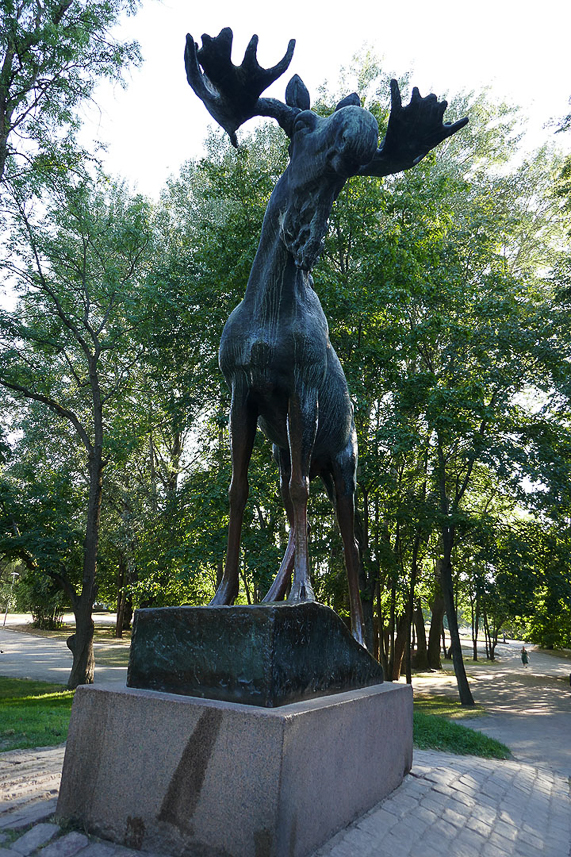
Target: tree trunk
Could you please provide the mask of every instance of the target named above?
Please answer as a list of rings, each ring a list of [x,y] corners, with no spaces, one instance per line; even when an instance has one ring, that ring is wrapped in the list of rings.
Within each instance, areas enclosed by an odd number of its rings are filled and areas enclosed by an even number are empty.
[[[406,612],[399,617],[397,624],[397,631],[395,640],[393,656],[391,664],[392,670],[391,677],[392,681],[398,681],[401,675],[403,659],[405,653],[407,633],[410,634],[410,624]]]
[[[472,616],[472,631],[473,653],[473,658],[476,662],[478,658],[477,648],[480,621],[479,608],[479,599],[477,594],[473,603]]]
[[[374,652],[375,648],[374,615],[374,598],[378,576],[378,572],[371,562],[369,547],[369,514],[368,493],[362,488],[363,504],[363,512],[358,511],[356,504],[354,515],[355,538],[358,546],[359,566],[359,584],[363,613],[365,642],[369,652]]]
[[[92,616],[92,601],[82,596],[76,600],[74,608],[76,627],[75,633],[66,640],[67,644],[73,655],[72,670],[66,686],[70,689],[75,689],[78,685],[94,683],[94,665],[93,642],[94,626]]]
[[[427,671],[430,667],[426,639],[426,635],[423,612],[420,604],[418,604],[413,617],[416,630],[416,652],[414,660],[414,666],[419,671]]]
[[[124,625],[124,618],[126,602],[126,595],[124,589],[126,583],[127,571],[127,562],[124,554],[121,550],[119,557],[119,561],[117,585],[117,611],[115,635],[116,639],[121,639],[123,635]]]
[[[103,476],[103,424],[100,394],[98,383],[96,358],[92,357],[90,361],[90,382],[92,387],[94,430],[94,444],[90,447],[88,457],[89,479],[89,496],[84,547],[82,586],[81,593],[74,603],[74,611],[76,622],[76,633],[68,639],[67,644],[73,654],[72,670],[68,682],[68,688],[73,689],[80,684],[92,684],[94,679],[93,633],[92,607],[96,597],[96,578]]]
[[[435,670],[441,670],[440,647],[440,639],[441,635],[443,618],[445,610],[444,600],[438,583],[438,588],[430,605],[431,609],[431,621],[428,644],[428,652],[427,652],[429,668]]]
[[[405,657],[406,680],[408,684],[412,684],[412,664],[411,641],[411,630],[413,618],[414,608],[415,589],[418,570],[418,556],[421,538],[418,532],[415,537],[413,548],[411,566],[411,572],[407,606],[406,613],[406,624]]]
[[[451,642],[452,657],[461,704],[465,706],[474,706],[474,701],[466,674],[462,655],[454,597],[452,574],[451,554],[453,543],[453,535],[449,528],[443,528],[443,557],[440,568],[441,586],[445,604]]]
[[[385,678],[388,678],[388,659],[387,655],[388,647],[388,639],[384,623],[384,617],[382,608],[380,583],[377,590],[377,608],[378,624],[379,646],[379,661],[383,669]]]

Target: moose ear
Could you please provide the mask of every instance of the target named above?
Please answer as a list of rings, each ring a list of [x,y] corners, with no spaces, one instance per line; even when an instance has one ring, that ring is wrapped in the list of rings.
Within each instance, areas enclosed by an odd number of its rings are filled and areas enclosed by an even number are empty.
[[[361,106],[361,101],[357,93],[352,93],[340,101],[336,106],[335,111],[336,111],[348,106]]]
[[[309,93],[305,85],[299,76],[297,74],[292,77],[287,86],[285,96],[287,105],[302,110],[310,110],[310,98]]]

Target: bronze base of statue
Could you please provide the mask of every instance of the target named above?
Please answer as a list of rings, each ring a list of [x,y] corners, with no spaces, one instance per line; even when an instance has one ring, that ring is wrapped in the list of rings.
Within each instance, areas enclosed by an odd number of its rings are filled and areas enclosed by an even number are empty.
[[[382,666],[352,637],[348,628],[333,610],[316,602],[291,603],[283,602],[264,605],[208,607],[173,607],[136,610],[128,673],[127,686],[271,708],[303,700],[378,684],[383,681]]]

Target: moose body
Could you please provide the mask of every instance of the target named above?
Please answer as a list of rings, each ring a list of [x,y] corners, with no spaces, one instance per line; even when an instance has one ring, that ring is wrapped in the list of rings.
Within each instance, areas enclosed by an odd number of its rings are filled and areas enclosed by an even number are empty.
[[[328,325],[310,274],[321,250],[331,208],[347,179],[355,175],[386,175],[414,165],[436,144],[460,128],[467,119],[449,126],[441,123],[446,104],[431,95],[423,100],[415,89],[409,106],[402,109],[397,83],[392,81],[393,103],[387,136],[379,149],[377,122],[354,94],[343,100],[331,116],[321,117],[309,110],[309,94],[296,75],[286,89],[286,103],[259,97],[262,91],[288,67],[294,49],[292,41],[283,60],[271,70],[260,69],[255,57],[257,36],[250,41],[242,66],[237,69],[230,61],[232,34],[228,28],[214,39],[204,35],[201,50],[188,35],[185,57],[188,81],[236,146],[236,129],[254,114],[275,117],[290,138],[290,162],[271,195],[263,223],[260,242],[243,299],[230,316],[223,331],[219,354],[220,366],[231,391],[230,433],[232,456],[228,545],[224,573],[212,604],[232,604],[238,593],[240,537],[248,489],[248,471],[257,425],[272,442],[280,473],[280,487],[290,527],[286,553],[265,602],[283,599],[293,571],[289,601],[313,600],[307,541],[307,506],[310,480],[319,475],[335,508],[343,542],[349,589],[352,635],[365,645],[363,614],[359,591],[359,556],[354,534],[354,498],[356,485],[357,445],[352,406],[344,373],[329,339]]]

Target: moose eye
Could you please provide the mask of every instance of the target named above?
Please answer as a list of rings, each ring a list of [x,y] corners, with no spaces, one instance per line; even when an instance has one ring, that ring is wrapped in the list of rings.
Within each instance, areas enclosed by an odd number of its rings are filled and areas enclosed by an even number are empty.
[[[302,112],[295,118],[294,129],[294,133],[313,130],[315,127],[317,121],[317,117],[311,111],[307,110]]]

